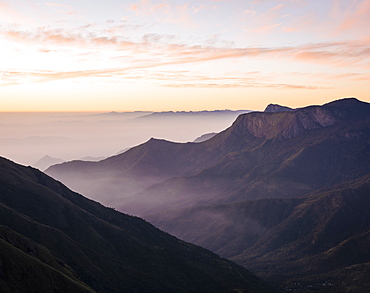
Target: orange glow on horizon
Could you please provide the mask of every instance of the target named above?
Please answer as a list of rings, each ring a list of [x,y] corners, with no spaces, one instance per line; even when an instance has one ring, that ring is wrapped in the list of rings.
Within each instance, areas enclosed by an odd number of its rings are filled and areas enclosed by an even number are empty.
[[[138,110],[155,111],[197,111],[207,109],[240,109],[263,110],[268,103],[283,104],[292,107],[300,107],[312,104],[321,104],[347,96],[355,96],[364,101],[370,101],[370,38],[368,33],[370,5],[369,0],[357,0],[350,4],[331,0],[319,4],[314,1],[304,1],[306,6],[294,1],[279,4],[267,1],[255,1],[236,5],[236,0],[189,3],[182,5],[165,3],[161,0],[143,1],[134,5],[117,5],[111,0],[105,2],[91,1],[88,8],[82,3],[66,0],[61,3],[50,3],[38,4],[16,0],[9,3],[0,1],[0,51],[2,58],[0,69],[0,92],[3,111],[69,111],[134,111]],[[312,13],[318,8],[323,13]],[[215,26],[216,16],[219,21]]]

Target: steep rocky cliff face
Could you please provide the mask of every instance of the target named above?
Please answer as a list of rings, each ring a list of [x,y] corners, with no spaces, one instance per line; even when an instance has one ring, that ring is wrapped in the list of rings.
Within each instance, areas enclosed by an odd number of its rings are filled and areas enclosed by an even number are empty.
[[[328,109],[324,107],[317,106],[314,106],[294,111],[285,111],[254,113],[239,116],[235,123],[236,126],[240,127],[239,124],[244,128],[248,129],[250,133],[257,137],[265,137],[269,139],[277,136],[281,138],[294,138],[307,130],[316,129],[329,126],[339,122],[342,117],[345,116],[345,112],[330,108]]]

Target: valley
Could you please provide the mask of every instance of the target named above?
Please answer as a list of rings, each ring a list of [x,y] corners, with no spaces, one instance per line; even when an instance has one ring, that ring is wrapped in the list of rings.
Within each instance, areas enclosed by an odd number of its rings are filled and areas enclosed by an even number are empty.
[[[0,293],[370,293],[370,0],[332,0],[320,1],[298,0],[136,0],[74,1],[0,0]]]
[[[351,277],[360,269],[367,271],[370,260],[365,248],[369,243],[370,220],[368,216],[370,160],[370,105],[353,98],[335,101],[321,106],[313,106],[297,109],[286,109],[275,106],[267,112],[256,112],[240,115],[230,127],[201,143],[175,143],[163,140],[152,139],[119,155],[96,163],[76,161],[53,166],[45,172],[92,199],[108,203],[122,212],[142,217],[161,229],[181,239],[200,245],[251,269],[260,276],[283,288],[297,282],[311,285],[330,281],[332,285],[319,290],[334,292],[340,288],[354,288],[355,292],[362,292],[361,286],[367,286],[368,281],[365,273],[358,273],[355,283]]]

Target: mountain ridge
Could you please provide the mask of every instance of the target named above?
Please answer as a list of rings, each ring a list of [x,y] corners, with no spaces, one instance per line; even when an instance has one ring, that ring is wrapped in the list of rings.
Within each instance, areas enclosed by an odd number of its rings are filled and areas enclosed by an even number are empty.
[[[107,184],[99,192],[117,193],[111,204],[120,210],[143,217],[179,237],[205,246],[244,265],[248,263],[260,275],[290,289],[296,286],[292,283],[302,282],[324,292],[337,292],[341,279],[346,290],[354,285],[359,293],[360,284],[367,282],[365,274],[359,273],[356,283],[345,277],[345,272],[352,276],[361,269],[369,271],[366,253],[364,263],[354,263],[358,256],[351,253],[351,247],[366,247],[369,243],[368,230],[369,219],[364,216],[368,199],[356,181],[366,189],[370,170],[370,104],[351,97],[318,106],[310,106],[292,111],[264,112],[255,112],[239,115],[231,126],[208,140],[197,144],[179,144],[153,139],[127,152],[123,156],[109,160],[118,169],[124,170],[128,163],[135,167],[136,174],[145,174],[147,178],[138,176],[135,183],[131,173],[124,171],[112,180],[104,182],[104,176],[93,178]],[[67,165],[62,173],[58,167],[51,168],[52,174],[62,180],[64,175],[72,170]],[[316,284],[315,279],[331,285],[331,278],[335,278],[335,286],[328,288]],[[353,228],[338,230],[346,225],[341,216],[349,218],[347,222]],[[342,252],[349,253],[349,257],[340,262]],[[100,170],[111,171],[100,163]],[[91,178],[82,185],[93,184]],[[99,193],[96,188],[89,196]],[[144,181],[149,178],[145,185],[140,182],[140,178]],[[136,181],[143,185],[137,189]],[[133,186],[131,190],[126,189],[129,184]],[[83,172],[89,171],[81,165]],[[299,290],[309,290],[305,286]],[[317,215],[313,219],[310,214]]]
[[[59,263],[68,265],[83,282],[98,292],[227,292],[237,289],[254,292],[276,292],[273,288],[266,284],[246,270],[202,248],[184,242],[159,230],[147,222],[139,218],[126,215],[101,205],[71,191],[65,186],[34,168],[21,166],[0,157],[0,211],[0,224],[13,230],[12,234],[18,233],[29,239],[24,241],[37,243],[47,248]],[[32,266],[34,270],[41,271],[35,260]],[[14,282],[8,278],[4,282],[12,287]],[[45,292],[39,285],[35,287],[35,292]],[[10,269],[5,262],[2,270],[6,272]],[[6,251],[15,250],[7,245]],[[24,260],[30,258],[22,254]],[[25,269],[18,263],[19,269]],[[48,268],[48,273],[54,270]]]
[[[228,180],[232,175],[236,179],[227,183],[236,191],[231,193],[231,197],[237,197],[247,186],[242,182],[249,182],[249,194],[254,193],[256,198],[264,193],[270,197],[277,191],[278,177],[286,177],[288,172],[301,182],[288,182],[285,178],[283,181],[291,186],[290,197],[295,196],[297,192],[309,193],[312,188],[321,188],[321,185],[312,185],[313,180],[320,180],[312,171],[323,173],[317,165],[312,166],[307,178],[313,178],[310,182],[293,174],[297,160],[311,165],[320,163],[317,159],[319,153],[329,164],[323,170],[334,164],[336,160],[329,148],[333,147],[346,157],[351,156],[348,151],[351,144],[356,143],[363,148],[366,144],[366,138],[369,134],[366,122],[370,112],[370,105],[355,99],[343,99],[320,106],[311,106],[294,111],[273,113],[255,112],[240,115],[230,127],[206,141],[199,143],[176,143],[155,139],[151,139],[145,143],[131,149],[124,153],[93,164],[89,163],[74,162],[53,166],[46,170],[46,173],[62,181],[75,190],[108,204],[117,206],[120,197],[126,198],[137,193],[141,193],[151,186],[163,183],[174,177],[182,177],[184,182],[189,181],[190,190],[182,192],[183,196],[190,192],[196,192],[192,188],[198,181],[211,176]],[[161,193],[176,186],[180,180],[174,178],[172,187],[164,186],[164,190],[157,190]],[[116,195],[108,199],[99,196],[107,190]],[[93,181],[99,181],[104,188],[94,187]],[[220,186],[220,182],[213,180],[209,185]],[[145,197],[149,198],[151,190],[148,190]],[[257,177],[266,179],[254,182]],[[272,186],[268,191],[263,185]],[[352,158],[359,161],[353,153]],[[342,150],[335,144],[341,144]],[[349,168],[350,162],[344,162]],[[241,178],[248,176],[248,181]],[[261,168],[256,167],[257,162]],[[340,131],[341,135],[336,135]]]
[[[303,133],[298,136],[284,137],[280,131],[275,131],[271,138],[254,136],[249,130],[244,120],[250,121],[252,115],[252,122],[255,116],[264,113],[252,113],[240,116],[234,123],[232,127],[204,143],[214,146],[220,143],[222,147],[229,150],[242,149],[238,152],[231,151],[215,164],[190,177],[183,177],[183,180],[174,178],[158,184],[143,192],[133,196],[132,201],[141,201],[154,195],[161,199],[159,206],[164,204],[163,208],[181,208],[179,199],[192,198],[196,204],[211,200],[216,204],[267,197],[293,197],[302,196],[325,186],[347,181],[364,175],[369,172],[369,150],[368,139],[370,135],[369,122],[369,106],[361,117],[352,117],[348,123],[336,117],[337,123],[325,126],[320,126],[304,130],[307,134]],[[135,207],[126,200],[121,208],[141,212],[140,216],[150,213],[155,213],[155,209]],[[283,115],[290,115],[294,112],[280,112],[268,114],[278,116]],[[309,109],[316,112],[317,106]],[[337,115],[343,117],[342,112]],[[161,194],[168,195],[164,198]],[[243,145],[248,146],[243,149]]]

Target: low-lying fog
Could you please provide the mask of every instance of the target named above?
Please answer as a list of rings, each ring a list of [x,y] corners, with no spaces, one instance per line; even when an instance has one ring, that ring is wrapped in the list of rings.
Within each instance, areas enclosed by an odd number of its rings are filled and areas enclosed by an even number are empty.
[[[97,160],[114,155],[126,149],[144,142],[153,137],[178,142],[189,142],[206,133],[219,132],[230,126],[239,114],[249,112],[245,110],[237,111],[224,110],[223,111],[183,112],[126,112],[118,113],[114,112],[108,113],[0,113],[0,155],[23,165],[31,165],[43,169],[48,168],[48,161],[53,162],[50,158],[42,163],[40,159],[47,155],[58,160],[54,162],[66,161],[78,159],[91,160]]]

